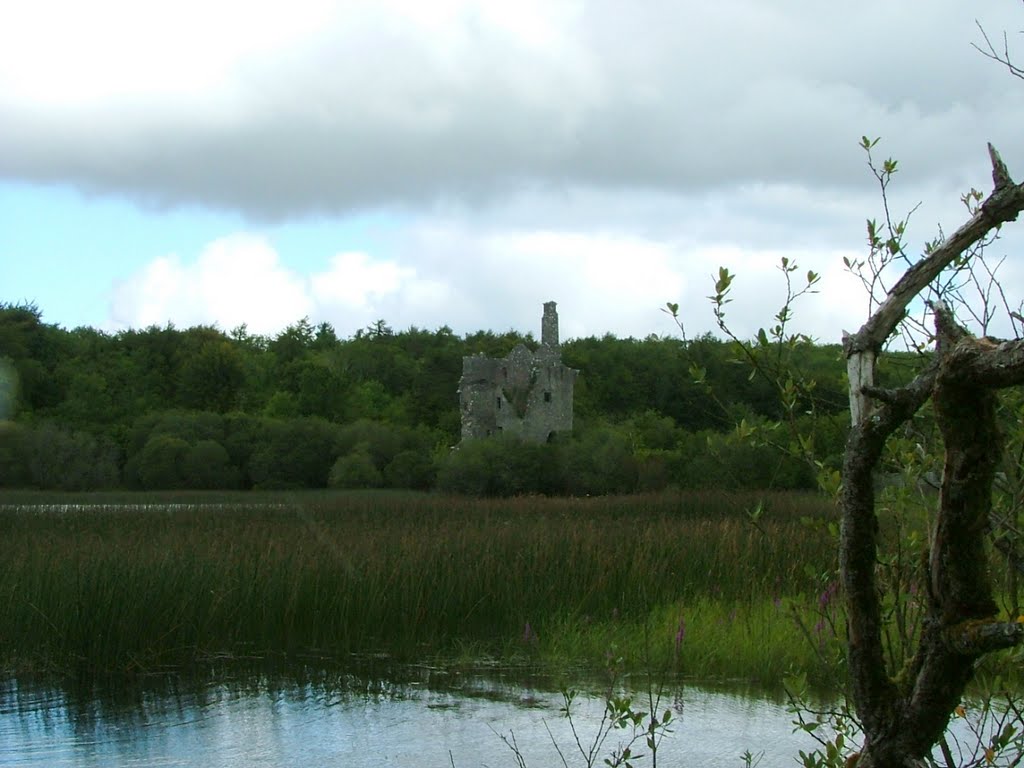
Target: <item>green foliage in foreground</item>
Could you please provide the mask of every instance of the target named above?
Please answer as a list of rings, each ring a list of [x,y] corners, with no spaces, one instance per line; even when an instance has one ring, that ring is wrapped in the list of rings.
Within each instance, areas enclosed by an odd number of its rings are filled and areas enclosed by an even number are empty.
[[[473,501],[429,495],[370,493],[340,495],[240,495],[217,507],[188,503],[145,507],[151,496],[78,510],[0,506],[0,653],[8,669],[69,671],[142,670],[219,658],[274,658],[312,654],[337,661],[352,653],[384,652],[405,659],[464,654],[600,664],[612,645],[632,664],[678,669],[688,676],[742,678],[777,683],[788,667],[799,666],[821,679],[835,672],[805,641],[791,611],[811,616],[818,605],[822,574],[834,569],[834,544],[823,526],[808,526],[804,520],[828,518],[831,506],[810,494],[669,494],[577,500],[528,498],[506,501]],[[760,504],[764,512],[753,521],[748,514]]]

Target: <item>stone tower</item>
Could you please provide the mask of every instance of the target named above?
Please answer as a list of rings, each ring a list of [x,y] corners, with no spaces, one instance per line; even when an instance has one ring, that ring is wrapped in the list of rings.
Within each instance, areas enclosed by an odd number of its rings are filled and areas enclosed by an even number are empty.
[[[559,339],[558,316],[556,306],[556,302],[550,301],[543,305],[543,313],[541,331],[541,343],[546,346],[555,347],[559,347]]]
[[[559,342],[558,316],[555,302],[546,302],[544,306],[540,346],[534,353],[520,343],[504,359],[490,358],[479,355],[463,358],[463,372],[459,387],[462,440],[478,439],[501,433],[509,433],[534,442],[547,442],[555,432],[572,431],[574,381],[578,372],[562,364]]]

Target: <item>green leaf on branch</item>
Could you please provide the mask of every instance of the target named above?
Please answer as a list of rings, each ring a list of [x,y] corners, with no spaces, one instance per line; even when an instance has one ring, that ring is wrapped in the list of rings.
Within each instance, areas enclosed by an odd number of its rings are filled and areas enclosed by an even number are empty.
[[[729,290],[734,277],[725,267],[720,267],[718,278],[715,284],[715,291],[720,296],[724,296]]]

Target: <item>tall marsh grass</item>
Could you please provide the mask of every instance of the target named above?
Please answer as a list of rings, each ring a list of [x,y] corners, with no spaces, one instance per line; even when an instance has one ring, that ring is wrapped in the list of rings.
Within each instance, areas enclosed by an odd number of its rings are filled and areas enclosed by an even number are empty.
[[[655,648],[657,664],[673,663],[686,674],[770,678],[812,657],[786,605],[813,607],[821,588],[819,575],[834,569],[835,544],[821,526],[807,526],[806,519],[832,516],[830,503],[814,495],[704,493],[584,499],[475,500],[397,493],[227,497],[211,508],[194,499],[116,498],[96,507],[38,507],[39,502],[63,503],[68,500],[33,497],[0,500],[0,655],[11,669],[143,670],[209,659],[290,655],[338,659],[352,653],[382,652],[404,659],[463,653],[598,662],[609,646],[621,649],[635,661]],[[760,501],[767,510],[754,523],[748,514]],[[680,620],[686,637],[678,642]]]

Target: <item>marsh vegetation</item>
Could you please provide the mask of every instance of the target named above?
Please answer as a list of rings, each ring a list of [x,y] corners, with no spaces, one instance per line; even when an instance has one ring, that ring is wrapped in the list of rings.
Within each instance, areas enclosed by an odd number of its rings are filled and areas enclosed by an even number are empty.
[[[836,551],[827,527],[833,507],[819,495],[790,493],[759,494],[685,493],[579,499],[474,500],[423,494],[370,492],[342,494],[135,495],[77,496],[11,493],[0,500],[0,650],[8,668],[23,671],[146,671],[171,666],[291,659],[340,664],[352,654],[386,654],[394,659],[473,658],[601,665],[611,648],[628,662],[703,678],[741,678],[776,684],[792,666],[824,680],[841,657],[840,646],[824,617]]]

